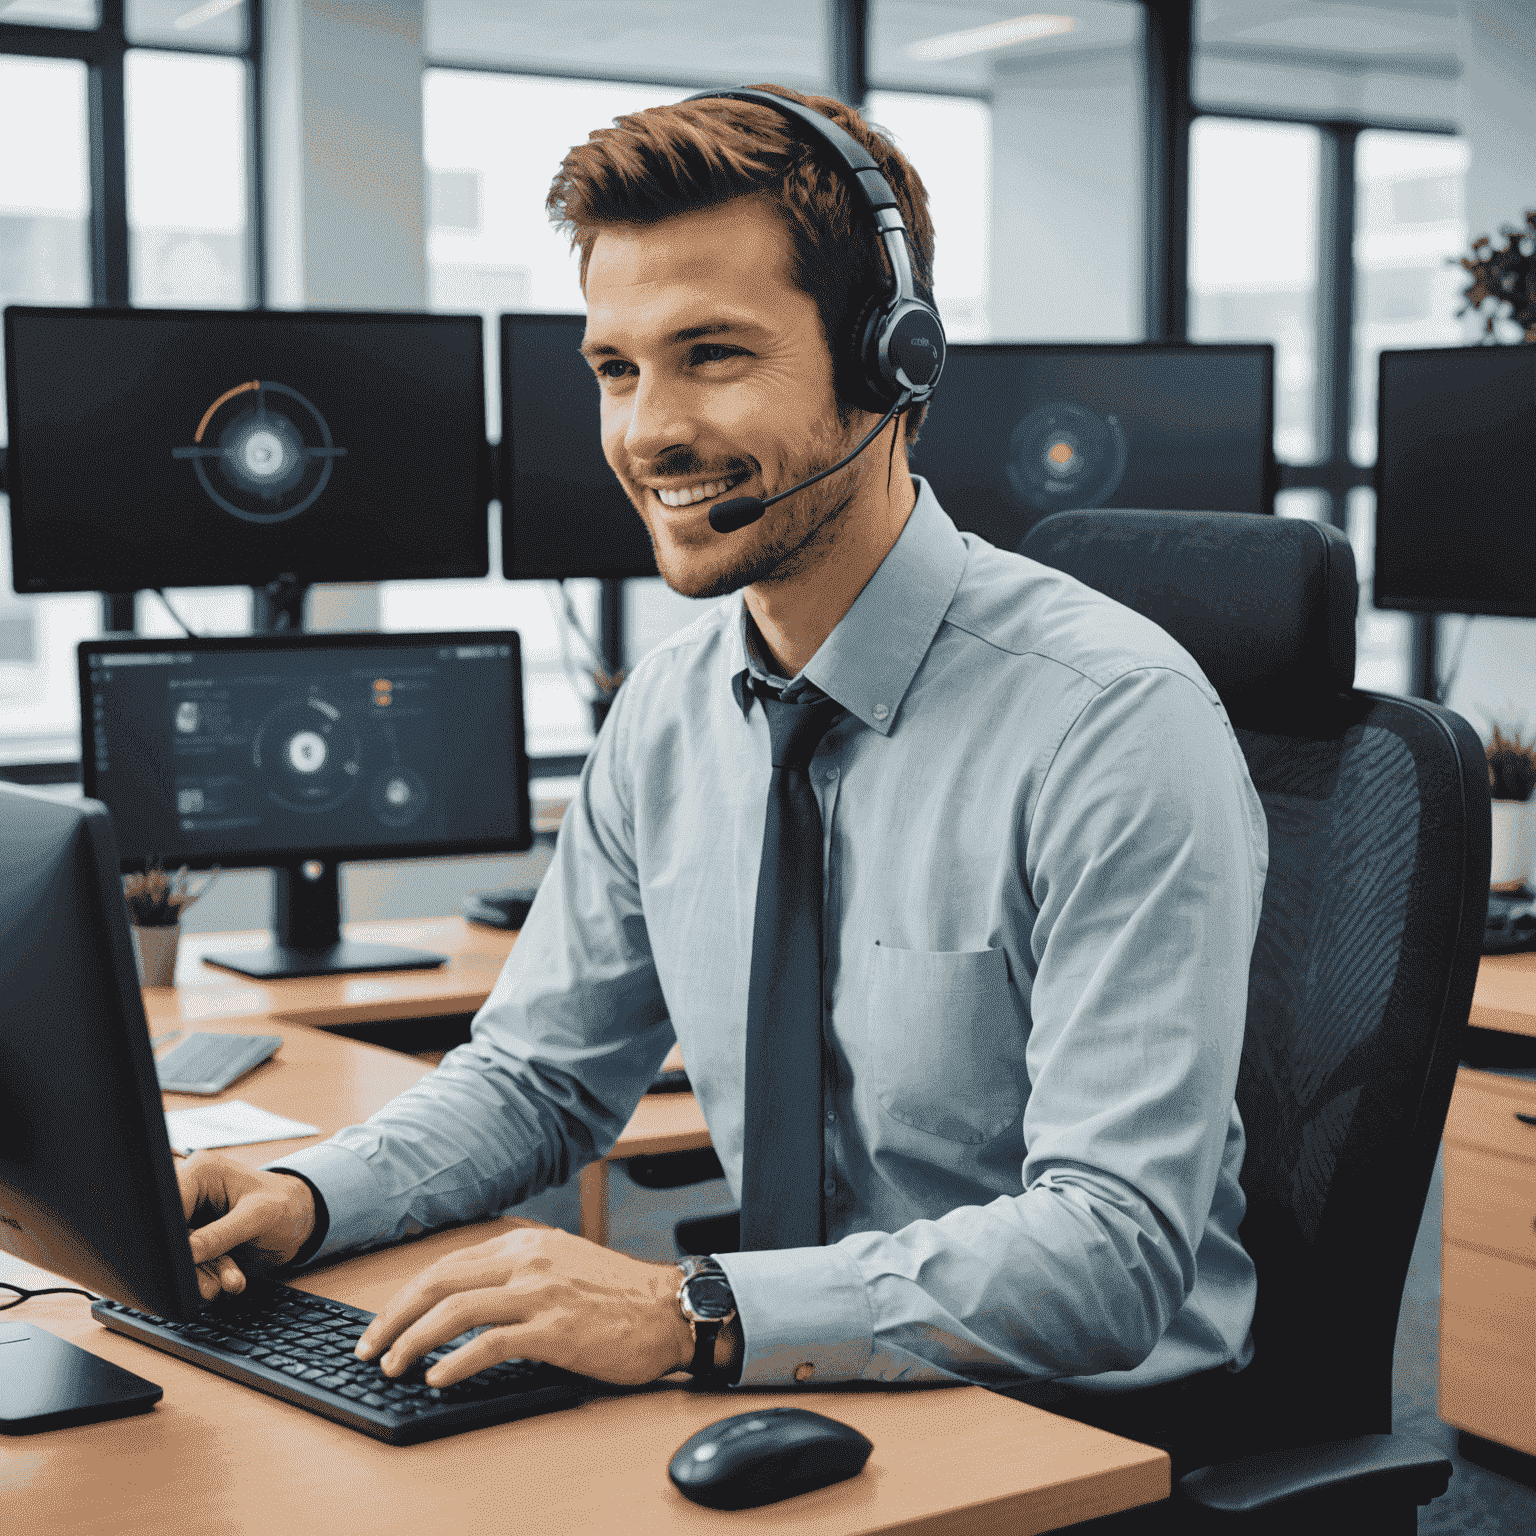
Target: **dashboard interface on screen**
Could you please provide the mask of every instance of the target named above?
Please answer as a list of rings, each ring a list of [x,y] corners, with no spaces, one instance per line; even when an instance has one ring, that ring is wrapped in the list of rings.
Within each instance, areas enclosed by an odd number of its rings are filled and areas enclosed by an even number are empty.
[[[485,575],[488,568],[481,319],[461,316],[12,308],[5,315],[13,583],[19,592],[265,584],[285,574],[304,582]]]
[[[586,318],[580,315],[510,314],[501,316],[500,345],[503,414],[501,460],[503,570],[507,578],[654,577],[657,571],[649,535],[603,456],[599,426],[599,389],[588,362],[579,354]]]
[[[85,789],[113,813],[125,865],[158,855],[169,865],[260,864],[326,852],[336,857],[386,857],[411,851],[493,851],[529,846],[529,811],[518,637],[507,632],[413,637],[339,646],[314,636],[286,646],[263,641],[86,642],[80,648]]]
[[[1373,598],[1376,607],[1414,611],[1536,617],[1536,346],[1383,351],[1379,363],[1377,489]]]
[[[1036,521],[1054,512],[1094,507],[1261,513],[1272,512],[1273,349],[1270,345],[1196,346],[956,344],[949,349],[943,374],[911,460],[913,471],[927,479],[957,526],[1012,551]]]

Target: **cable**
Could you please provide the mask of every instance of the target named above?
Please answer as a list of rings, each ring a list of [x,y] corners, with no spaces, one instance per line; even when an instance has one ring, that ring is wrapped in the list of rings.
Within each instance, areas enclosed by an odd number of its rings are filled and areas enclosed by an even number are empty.
[[[547,583],[545,589],[555,622],[560,649],[562,668],[572,689],[583,702],[589,704],[593,701],[584,690],[573,665],[569,647],[569,624],[565,614],[555,600],[555,594]],[[552,584],[563,590],[563,581]]]
[[[199,638],[170,602],[162,588],[151,588],[173,619],[182,628],[187,638]]]
[[[35,1297],[53,1294],[77,1294],[85,1297],[94,1303],[101,1299],[90,1292],[72,1287],[52,1287],[30,1290],[8,1282],[0,1282],[0,1289],[17,1292],[17,1300],[0,1304],[0,1311],[9,1310]]]
[[[1444,678],[1437,680],[1436,686],[1435,701],[1440,704],[1444,703],[1460,669],[1469,633],[1476,615],[1466,615],[1464,625],[1448,672]]]
[[[597,700],[611,700],[624,680],[624,672],[613,674],[608,671],[607,664],[593,639],[588,635],[577,616],[564,579],[557,581],[563,607],[555,613],[562,651],[562,663],[568,678],[580,696],[583,690],[576,686],[567,644],[567,631],[573,631],[581,641],[592,664],[591,679],[597,691]]]

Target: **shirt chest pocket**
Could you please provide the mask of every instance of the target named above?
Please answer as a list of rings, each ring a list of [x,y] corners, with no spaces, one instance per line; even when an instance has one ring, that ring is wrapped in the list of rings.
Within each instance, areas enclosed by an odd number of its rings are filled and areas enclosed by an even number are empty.
[[[868,1057],[872,1085],[882,1111],[900,1123],[954,1142],[980,1144],[1019,1124],[1023,1109],[1022,1088],[1027,1031],[1022,1006],[1009,982],[1006,953],[998,948],[969,953],[904,950],[877,944],[872,949],[868,989]]]

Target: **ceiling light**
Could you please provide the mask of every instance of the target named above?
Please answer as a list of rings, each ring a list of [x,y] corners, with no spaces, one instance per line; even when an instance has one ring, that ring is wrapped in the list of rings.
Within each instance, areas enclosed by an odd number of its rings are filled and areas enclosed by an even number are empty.
[[[244,0],[207,0],[204,4],[198,6],[175,19],[173,24],[177,30],[191,30],[244,3]]]
[[[973,54],[990,51],[1065,33],[1075,29],[1075,19],[1066,16],[1038,14],[1018,17],[926,39],[908,45],[906,52],[911,58],[927,62],[941,62]]]

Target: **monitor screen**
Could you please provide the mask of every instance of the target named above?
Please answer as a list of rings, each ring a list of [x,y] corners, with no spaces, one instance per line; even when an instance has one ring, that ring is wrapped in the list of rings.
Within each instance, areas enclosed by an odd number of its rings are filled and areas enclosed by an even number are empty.
[[[1413,611],[1536,617],[1536,346],[1476,347],[1381,352],[1379,363],[1377,493],[1373,594],[1375,607]]]
[[[285,574],[301,582],[480,576],[489,571],[481,318],[401,314],[12,308],[4,312],[13,583],[16,592],[127,591],[164,586],[263,585]]]
[[[579,350],[586,323],[583,315],[503,314],[500,321],[502,428],[500,471],[503,570],[506,578],[655,577],[657,570],[648,532],[604,458],[600,438],[598,384]]]
[[[912,470],[926,478],[956,525],[1008,550],[1014,550],[1034,523],[1051,512],[1095,507],[1269,513],[1273,504],[1273,347],[1266,344],[1219,346],[954,344],[949,350],[940,384],[911,458]]]
[[[514,631],[407,635],[284,635],[231,639],[83,642],[79,648],[84,792],[110,807],[125,869],[159,857],[167,867],[253,866],[325,858],[333,860],[523,850],[532,844],[518,636]]]

